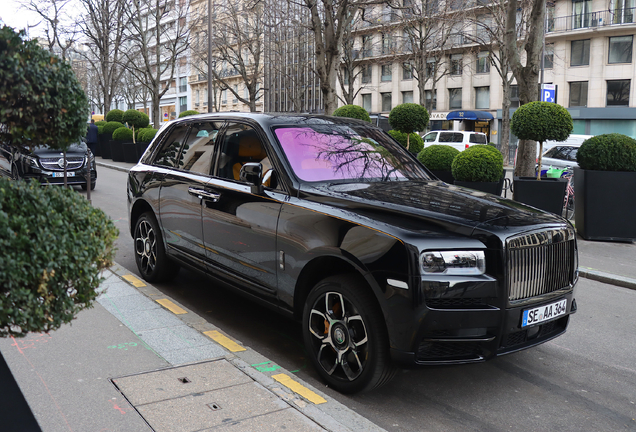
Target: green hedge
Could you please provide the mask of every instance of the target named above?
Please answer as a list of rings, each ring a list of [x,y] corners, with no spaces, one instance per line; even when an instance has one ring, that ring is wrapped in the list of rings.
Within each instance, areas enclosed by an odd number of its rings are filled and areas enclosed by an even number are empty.
[[[428,169],[438,171],[451,171],[452,161],[460,152],[460,151],[453,147],[448,145],[432,145],[425,148],[418,154],[418,158]]]
[[[179,114],[179,118],[200,114],[198,111],[194,110],[187,110],[185,111],[184,111]]]
[[[124,126],[119,128],[114,131],[112,136],[113,140],[122,141],[131,141],[133,137],[133,130],[129,129]]]
[[[103,133],[108,134],[112,134],[115,130],[125,126],[121,122],[112,121],[103,126]]]
[[[99,120],[101,121],[97,121],[96,120],[95,125],[99,127],[99,126],[103,126],[107,124],[107,121]]]
[[[101,282],[100,272],[111,265],[114,254],[114,245],[118,232],[113,223],[103,211],[92,206],[90,202],[71,188],[53,187],[43,187],[36,181],[12,181],[0,178],[0,248],[3,252],[0,256],[0,337],[13,336],[24,336],[29,332],[49,332],[72,320],[79,310],[89,307],[98,294],[96,290]]]
[[[371,119],[367,111],[362,107],[355,105],[345,105],[338,108],[333,112],[333,116],[351,118],[363,120],[371,123]]]
[[[421,152],[424,146],[423,139],[419,135],[415,133],[411,133],[409,141],[409,151],[415,155]],[[407,144],[407,134],[396,130],[390,130],[388,133],[397,141],[404,147],[406,148]]]
[[[623,171],[636,172],[636,140],[628,136],[616,133],[600,135],[590,138],[583,142],[577,152],[576,158],[579,165],[582,169],[604,171]]]
[[[501,154],[497,149],[487,145],[474,145],[459,153],[454,159],[452,163],[452,172],[453,176],[456,180],[470,182],[497,182],[502,178],[503,172],[503,158]]]
[[[106,116],[106,121],[109,122],[119,122],[121,123],[123,119],[124,111],[118,109],[114,109],[110,111],[109,111],[107,115]]]
[[[143,128],[145,129],[141,129],[138,138],[138,140],[144,142],[148,142],[152,141],[152,140],[158,131],[157,129],[151,128]]]

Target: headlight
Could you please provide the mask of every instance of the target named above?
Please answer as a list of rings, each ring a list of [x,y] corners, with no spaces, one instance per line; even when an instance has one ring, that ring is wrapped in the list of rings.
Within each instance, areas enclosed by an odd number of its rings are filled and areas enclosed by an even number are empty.
[[[28,165],[33,167],[38,168],[38,163],[36,158],[29,156],[25,156],[27,155],[23,156]]]
[[[469,275],[480,275],[485,273],[485,255],[483,251],[438,251],[436,252],[423,252],[421,255],[421,263],[423,274]]]

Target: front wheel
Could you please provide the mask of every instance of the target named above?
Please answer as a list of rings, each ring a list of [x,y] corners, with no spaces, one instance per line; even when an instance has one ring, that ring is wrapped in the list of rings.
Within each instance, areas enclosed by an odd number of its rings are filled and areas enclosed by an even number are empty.
[[[173,279],[179,270],[179,266],[166,255],[162,237],[158,224],[154,216],[151,212],[146,212],[139,217],[135,225],[134,235],[135,251],[135,260],[142,277],[147,281],[152,282],[158,282],[167,281]]]
[[[310,293],[305,305],[303,317],[303,332],[304,340],[312,362],[320,375],[330,386],[343,393],[353,393],[374,388],[383,385],[393,377],[396,370],[390,360],[388,335],[380,308],[368,287],[354,275],[340,275],[327,278],[317,284]]]

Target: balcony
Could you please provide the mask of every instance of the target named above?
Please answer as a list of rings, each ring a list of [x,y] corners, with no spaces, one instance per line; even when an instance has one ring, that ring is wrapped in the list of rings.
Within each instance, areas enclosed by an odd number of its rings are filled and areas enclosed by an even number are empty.
[[[547,33],[551,33],[571,31],[575,30],[634,23],[634,17],[636,8],[625,8],[623,9],[607,10],[582,14],[577,14],[568,16],[558,17],[546,20],[546,25]]]

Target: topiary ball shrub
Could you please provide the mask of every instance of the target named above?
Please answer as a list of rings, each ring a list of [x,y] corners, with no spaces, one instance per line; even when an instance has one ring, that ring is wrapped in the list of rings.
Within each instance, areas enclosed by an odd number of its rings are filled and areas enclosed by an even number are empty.
[[[424,164],[429,169],[435,171],[451,171],[453,159],[461,152],[454,147],[447,145],[432,145],[423,149],[418,155],[418,160]]]
[[[454,159],[451,166],[453,176],[456,180],[468,182],[497,182],[501,180],[503,173],[503,157],[499,151],[494,152],[485,145],[474,145],[459,153]]]
[[[100,135],[104,133],[104,125],[99,125],[98,128],[98,135]]]
[[[535,101],[520,106],[514,113],[512,117],[511,130],[519,139],[543,142],[548,140],[563,141],[567,139],[573,129],[573,124],[571,116],[566,108],[554,103]]]
[[[131,141],[133,137],[133,130],[129,129],[124,126],[119,128],[114,131],[112,136],[113,140],[120,141]]]
[[[195,115],[200,114],[198,111],[194,110],[188,110],[184,111],[179,114],[179,118]]]
[[[424,143],[422,138],[416,133],[411,133],[409,139],[409,145],[408,150],[415,155],[422,151],[424,147]],[[407,147],[407,134],[396,130],[390,130],[388,133],[405,148]]]
[[[371,123],[371,119],[367,111],[362,107],[355,105],[345,105],[338,108],[333,112],[333,116],[340,117],[344,117],[358,119],[366,121]]]
[[[389,123],[393,129],[406,133],[411,133],[417,131],[424,131],[429,121],[429,115],[427,109],[420,105],[413,103],[404,103],[392,109],[389,115]]]
[[[89,307],[98,294],[96,290],[101,282],[100,272],[111,265],[114,254],[114,245],[118,232],[113,223],[103,211],[92,206],[89,201],[72,189],[59,187],[43,187],[36,181],[12,181],[0,178],[0,248],[3,252],[0,256],[0,337],[12,336],[21,337],[30,332],[47,332],[58,329],[62,324],[70,322],[79,311]]]
[[[123,119],[124,111],[118,109],[114,109],[110,111],[109,111],[107,115],[106,116],[106,121],[109,122],[119,122],[121,123]]]
[[[151,128],[143,128],[140,133],[139,140],[145,142],[151,142],[154,137],[158,131],[157,129]]]
[[[138,123],[142,122],[142,113],[138,111],[133,109],[128,109],[130,110],[125,111],[122,117],[121,123],[128,124],[129,127],[135,127],[139,128]]]
[[[576,158],[580,168],[588,170],[607,171],[619,171],[636,172],[636,140],[628,136],[616,133],[600,135],[590,138],[583,142],[577,152]]]
[[[107,122],[102,120],[98,121],[97,122],[96,120],[95,125],[99,127],[99,126],[103,126],[108,123]]]
[[[125,126],[121,122],[112,121],[103,126],[103,133],[108,134],[112,134],[115,130]]]

